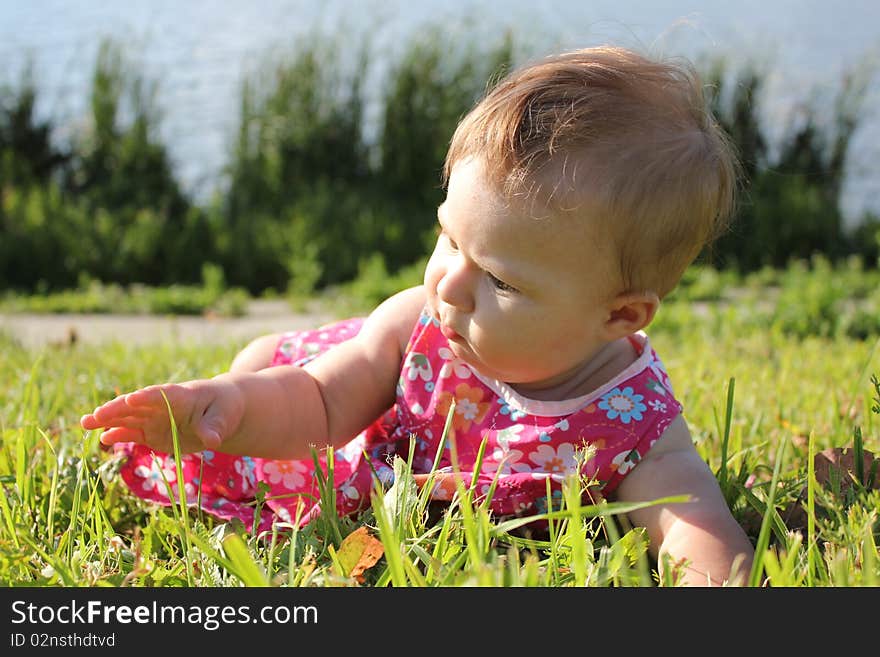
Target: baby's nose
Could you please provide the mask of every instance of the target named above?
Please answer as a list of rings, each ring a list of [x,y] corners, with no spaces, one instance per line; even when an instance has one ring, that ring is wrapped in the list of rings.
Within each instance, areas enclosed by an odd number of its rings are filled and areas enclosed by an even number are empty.
[[[440,300],[462,312],[472,312],[474,308],[474,298],[473,287],[475,283],[475,277],[474,272],[469,271],[466,265],[451,266],[444,274],[438,283],[437,293]]]

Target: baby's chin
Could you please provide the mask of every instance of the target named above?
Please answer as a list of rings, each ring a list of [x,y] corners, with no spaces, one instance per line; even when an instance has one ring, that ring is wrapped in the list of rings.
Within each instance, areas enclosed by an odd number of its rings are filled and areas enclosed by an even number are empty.
[[[466,340],[462,339],[461,341],[449,341],[449,346],[455,358],[467,364],[470,369],[484,378],[500,381],[507,383],[509,378],[518,379],[516,376],[511,377],[509,372],[497,369],[493,367],[482,359],[477,352],[474,351]]]
[[[492,373],[490,368],[486,366],[471,347],[468,341],[462,337],[457,340],[446,340],[454,357],[468,365],[473,370],[479,374],[491,378],[495,378]]]
[[[460,336],[456,339],[452,340],[447,339],[447,343],[454,357],[468,365],[474,372],[485,378],[502,382],[507,384],[528,386],[535,381],[522,371],[529,368],[520,367],[518,370],[515,363],[505,363],[501,365],[494,358],[485,355],[473,346],[468,337]]]

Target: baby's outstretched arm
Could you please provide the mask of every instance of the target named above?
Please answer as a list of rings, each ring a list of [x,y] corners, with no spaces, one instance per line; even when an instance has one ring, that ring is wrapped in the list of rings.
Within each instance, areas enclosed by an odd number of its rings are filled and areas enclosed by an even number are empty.
[[[344,444],[387,409],[393,402],[403,349],[425,300],[422,288],[411,288],[388,299],[371,314],[356,337],[335,347],[304,367],[274,367],[255,372],[228,372],[210,379],[149,386],[111,399],[80,419],[83,429],[103,429],[101,443],[136,442],[167,453],[173,449],[171,424],[168,411],[170,405],[182,452],[212,449],[228,453],[282,459],[311,458],[311,447]]]
[[[692,498],[689,502],[655,505],[630,513],[629,517],[633,524],[645,527],[649,537],[651,554],[657,559],[661,575],[664,571],[664,555],[668,555],[673,563],[682,564],[682,583],[691,586],[715,586],[725,584],[746,585],[754,554],[754,549],[744,531],[731,514],[714,475],[696,451],[684,420],[679,416],[633,471],[627,475],[616,491],[616,499],[623,501],[650,501],[665,497],[686,494]]]
[[[312,377],[300,368],[275,368],[256,373],[226,373],[210,379],[188,381],[180,384],[152,385],[120,396],[98,407],[80,420],[84,429],[105,429],[100,441],[106,445],[121,442],[141,443],[160,451],[171,452],[173,448],[170,409],[177,430],[180,447],[183,453],[209,449],[235,454],[264,455],[269,457],[296,458],[308,456],[308,447],[301,453],[299,445],[322,444],[327,441],[321,392]]]

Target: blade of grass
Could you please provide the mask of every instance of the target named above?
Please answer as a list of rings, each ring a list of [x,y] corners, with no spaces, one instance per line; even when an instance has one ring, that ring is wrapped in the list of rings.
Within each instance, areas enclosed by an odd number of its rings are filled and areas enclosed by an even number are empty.
[[[16,460],[15,469],[17,486],[23,509],[28,509],[32,507],[34,502],[33,479],[27,472],[27,466],[32,460],[29,456],[35,446],[36,440],[36,430],[38,418],[39,392],[37,387],[38,373],[44,356],[43,352],[35,359],[28,376],[28,381],[23,394],[21,417],[22,428],[19,432],[16,444]]]
[[[725,422],[721,445],[721,452],[719,478],[720,487],[727,498],[728,486],[728,449],[732,419],[732,413],[734,398],[735,378],[731,377],[729,380],[725,416]]]
[[[690,500],[689,495],[676,495],[645,502],[604,502],[600,505],[595,504],[580,507],[578,513],[579,517],[600,517],[628,513],[640,509],[660,504],[682,503]],[[496,525],[493,529],[493,535],[499,535],[539,520],[560,519],[571,519],[571,513],[567,510],[559,510],[516,518],[504,521]]]
[[[451,429],[456,406],[455,399],[453,398],[446,416],[442,433],[435,454],[431,469],[421,489],[419,499],[419,512],[423,513],[430,501],[433,490],[433,485],[437,471],[447,444],[449,433]]]
[[[189,517],[186,497],[178,430],[169,401],[164,391],[160,390],[167,409],[172,435],[173,453],[177,477],[178,499],[180,512],[178,518],[180,523],[184,552],[183,557],[185,561],[188,586],[195,586],[195,579],[192,558],[192,549],[190,541],[191,530],[189,524]]]
[[[332,539],[337,546],[341,544],[343,539],[339,523],[338,512],[336,506],[336,497],[334,467],[334,450],[328,446],[325,451],[327,456],[326,461],[327,470],[326,474],[321,467],[317,449],[312,447],[311,451],[314,467],[314,475],[319,493],[321,509],[319,519],[325,528],[325,532],[332,534]]]
[[[47,512],[47,536],[48,540],[52,541],[54,536],[55,510],[57,502],[58,474],[60,467],[58,456],[49,438],[41,428],[39,432],[49,451],[52,455],[55,466],[52,470],[49,493],[49,500]]]
[[[259,565],[253,558],[243,540],[235,533],[228,534],[220,541],[223,548],[223,555],[215,549],[196,532],[192,532],[191,541],[197,546],[200,551],[231,574],[239,579],[247,587],[264,587],[269,585],[267,577]]]
[[[401,551],[401,545],[394,529],[394,523],[387,515],[387,510],[384,500],[384,492],[381,486],[377,483],[371,503],[378,526],[380,539],[383,544],[387,570],[394,586],[405,587],[407,582]]]
[[[815,471],[815,461],[816,447],[814,434],[811,430],[808,437],[808,464],[807,489],[807,586],[814,587],[814,576],[817,567],[818,549],[816,533],[816,524],[815,501],[817,481]]]
[[[873,535],[869,527],[864,532],[862,544],[862,569],[863,585],[869,587],[875,587],[878,585],[877,570],[878,565],[877,550]]]
[[[570,517],[567,526],[567,536],[569,544],[570,558],[575,586],[581,587],[585,585],[587,577],[587,572],[586,568],[587,558],[585,549],[586,535],[580,511],[582,505],[579,479],[572,477],[567,477],[563,484],[563,498],[566,509]]]
[[[798,558],[803,538],[800,533],[794,533],[787,547],[787,552],[785,560],[781,565],[783,572],[789,574],[787,577],[790,586],[795,585],[802,586],[802,577],[799,577],[796,572]]]
[[[295,574],[297,540],[299,535],[300,527],[304,508],[304,504],[301,497],[297,504],[295,516],[292,525],[291,534],[289,540],[288,567],[287,582],[288,586],[293,586],[295,581],[294,572]]]
[[[86,448],[87,442],[85,435],[81,443],[83,445],[78,466],[76,479],[70,513],[70,519],[67,531],[68,538],[66,559],[68,564],[72,563],[74,548],[76,544],[74,531],[78,523],[82,498],[82,490],[84,475],[86,468]]]
[[[753,509],[761,513],[762,517],[767,510],[766,504],[761,501],[752,490],[740,484],[736,484],[739,493]],[[787,527],[777,511],[772,508],[770,521],[774,532],[779,541],[784,541],[788,531]]]
[[[440,563],[441,565],[445,563],[444,557],[452,551],[448,550],[452,523],[452,514],[448,508],[443,519],[439,534],[432,553],[432,563]],[[428,584],[432,582],[434,575],[434,568],[429,568],[426,578]]]
[[[0,509],[10,537],[12,540],[15,547],[20,549],[20,544],[19,542],[12,510],[9,505],[7,494],[0,494]]]
[[[232,571],[246,586],[255,587],[264,587],[270,584],[264,571],[250,553],[244,541],[238,534],[230,533],[222,539],[222,547],[230,563],[233,567]]]
[[[559,532],[559,524],[552,518],[547,518],[547,527],[550,545],[549,561],[552,572],[558,573],[560,569],[559,566],[563,557],[559,548],[561,539]],[[548,511],[553,511],[553,502],[552,489],[549,477],[545,481],[545,498],[547,501],[547,507]]]
[[[760,578],[763,567],[763,558],[769,545],[770,519],[775,513],[774,502],[776,490],[787,441],[783,439],[778,449],[764,514],[755,549],[755,554],[749,579],[749,586],[756,587],[760,586]]]
[[[425,578],[419,570],[415,563],[407,556],[405,554],[404,563],[404,567],[412,585],[422,588],[427,587],[427,582]]]
[[[854,458],[855,476],[860,487],[864,487],[866,483],[864,468],[864,454],[862,433],[860,426],[855,426],[853,430]]]
[[[338,554],[332,543],[327,543],[327,549],[331,562],[332,567],[340,578],[348,578],[349,576],[347,569],[344,566],[339,559]]]

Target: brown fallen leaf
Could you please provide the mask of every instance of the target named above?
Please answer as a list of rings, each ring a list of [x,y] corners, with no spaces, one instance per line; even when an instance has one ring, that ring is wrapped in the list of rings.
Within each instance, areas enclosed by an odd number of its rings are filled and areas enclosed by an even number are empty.
[[[814,461],[815,475],[818,484],[824,487],[830,486],[832,481],[839,481],[839,490],[844,493],[853,486],[856,476],[855,450],[851,448],[828,448],[815,455]],[[880,473],[880,462],[875,466],[876,459],[873,453],[867,450],[863,450],[863,469],[866,479],[874,466],[876,472]],[[873,483],[873,488],[880,490],[880,476],[875,476]]]
[[[366,526],[362,526],[347,536],[342,542],[337,552],[337,556],[347,576],[355,578],[359,583],[364,583],[363,573],[377,563],[384,553],[384,548],[382,543],[370,533]]]
[[[851,448],[828,448],[814,455],[814,465],[817,484],[828,492],[835,490],[834,481],[838,482],[836,490],[843,494],[853,486],[856,480],[855,451]],[[779,511],[781,518],[788,529],[794,531],[805,531],[808,523],[807,512],[805,508],[808,487],[804,486],[798,498]],[[874,473],[872,488],[880,490],[880,461],[872,452],[863,449],[863,471],[866,481]],[[757,536],[764,517],[759,511],[750,508],[743,512],[740,523],[750,536]],[[754,480],[758,479],[753,475]]]

